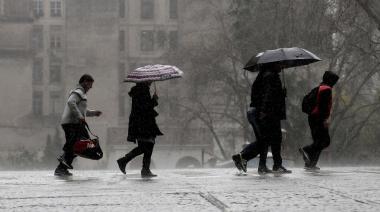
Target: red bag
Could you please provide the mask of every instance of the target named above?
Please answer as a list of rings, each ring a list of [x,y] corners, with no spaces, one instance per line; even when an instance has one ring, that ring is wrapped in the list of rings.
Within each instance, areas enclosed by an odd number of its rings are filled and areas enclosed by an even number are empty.
[[[92,135],[96,137],[95,139],[81,139],[77,140],[74,144],[74,154],[75,154],[81,157],[94,160],[98,160],[102,158],[103,157],[103,153],[101,147],[100,148],[98,137],[95,135],[90,131],[88,126],[86,122],[86,124],[87,128]]]

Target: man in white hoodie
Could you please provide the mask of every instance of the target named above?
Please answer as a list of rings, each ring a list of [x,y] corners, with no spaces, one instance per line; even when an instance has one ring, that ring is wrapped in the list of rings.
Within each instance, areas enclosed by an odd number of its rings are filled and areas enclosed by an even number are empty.
[[[73,175],[66,169],[73,169],[72,164],[73,160],[76,156],[73,151],[73,148],[75,141],[81,138],[89,138],[89,135],[85,127],[85,117],[97,116],[101,116],[101,111],[87,109],[87,97],[86,93],[91,89],[94,82],[93,77],[87,74],[85,74],[80,78],[79,83],[75,89],[70,92],[62,117],[61,125],[65,133],[66,142],[63,148],[64,154],[58,157],[59,164],[55,170],[55,176],[69,176]]]

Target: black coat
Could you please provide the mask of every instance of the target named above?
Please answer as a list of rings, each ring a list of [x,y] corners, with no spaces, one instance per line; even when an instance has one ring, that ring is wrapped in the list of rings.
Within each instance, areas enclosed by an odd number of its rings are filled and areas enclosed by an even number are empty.
[[[258,75],[255,81],[252,86],[251,95],[251,107],[256,107],[258,112],[262,112],[268,116],[268,118],[282,120],[286,119],[285,93],[284,92],[279,74],[268,70],[265,71],[261,71]]]
[[[131,113],[129,119],[128,135],[127,140],[131,142],[136,142],[136,139],[145,138],[155,138],[156,136],[163,135],[157,125],[155,117],[159,115],[153,108],[159,104],[155,99],[150,96],[149,86],[141,84],[137,84],[136,86],[132,87],[129,93],[132,99],[132,106]]]

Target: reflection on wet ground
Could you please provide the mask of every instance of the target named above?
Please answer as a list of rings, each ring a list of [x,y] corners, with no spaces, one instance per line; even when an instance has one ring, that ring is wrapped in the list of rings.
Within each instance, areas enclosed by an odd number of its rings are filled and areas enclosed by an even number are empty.
[[[335,167],[333,168],[325,168],[316,172],[309,172],[299,168],[294,168],[292,174],[276,175],[258,175],[256,170],[250,170],[245,174],[238,173],[235,169],[199,169],[177,170],[153,170],[159,177],[150,179],[142,179],[139,170],[133,170],[124,175],[117,170],[73,171],[74,176],[66,178],[53,177],[53,171],[38,171],[0,172],[0,211],[49,211],[53,210],[72,211],[166,211],[376,211],[380,211],[380,167]]]

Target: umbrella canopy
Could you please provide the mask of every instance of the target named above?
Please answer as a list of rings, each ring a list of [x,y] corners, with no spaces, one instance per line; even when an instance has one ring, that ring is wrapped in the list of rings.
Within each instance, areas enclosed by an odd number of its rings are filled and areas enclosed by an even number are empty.
[[[296,47],[290,48],[281,48],[273,50],[268,50],[259,53],[255,56],[251,58],[247,64],[245,65],[244,69],[250,71],[259,71],[258,66],[265,64],[276,63],[281,64],[283,68],[287,68],[305,65],[316,62],[321,60],[319,57],[309,51],[308,50]]]
[[[167,65],[162,65],[158,64],[156,65],[149,65],[142,67],[136,69],[129,73],[125,79],[124,78],[124,82],[132,82],[139,83],[137,82],[156,81],[162,81],[175,78],[179,78],[183,76],[183,72],[175,66]]]

